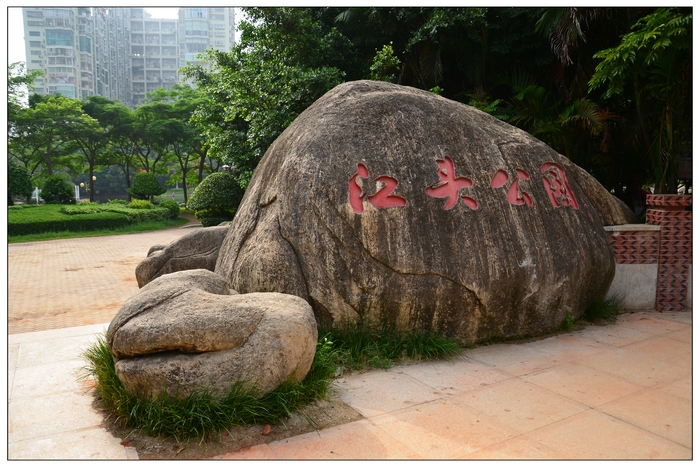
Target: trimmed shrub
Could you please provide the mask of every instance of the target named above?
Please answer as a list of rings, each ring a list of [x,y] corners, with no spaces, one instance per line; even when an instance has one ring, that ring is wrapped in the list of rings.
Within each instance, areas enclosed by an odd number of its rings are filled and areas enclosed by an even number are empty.
[[[105,229],[112,229],[127,225],[131,222],[126,215],[114,212],[91,212],[78,215],[68,215],[60,210],[68,208],[78,208],[78,206],[70,207],[63,207],[46,205],[29,210],[8,210],[8,236],[24,235],[48,232],[75,231],[85,231]]]
[[[138,173],[135,177],[131,188],[127,189],[128,193],[134,198],[143,200],[150,199],[151,197],[160,195],[166,192],[166,188],[162,187],[155,176],[150,173]]]
[[[160,208],[164,208],[169,210],[170,215],[169,219],[177,219],[180,214],[180,208],[178,204],[174,201],[170,200],[162,200],[156,205]]]
[[[123,205],[127,205],[130,203],[126,200],[120,199],[116,199],[112,200],[107,200],[109,201],[105,204],[114,204]]]
[[[13,206],[14,202],[12,197],[15,195],[19,195],[29,199],[33,190],[29,174],[26,168],[13,161],[8,161],[7,171],[8,181],[8,204]]]
[[[41,192],[41,196],[47,204],[76,204],[74,187],[59,175],[53,175],[48,178],[43,187]]]
[[[127,204],[127,207],[133,209],[150,209],[154,206],[153,205],[150,201],[146,200],[138,199],[137,200],[133,200]]]
[[[235,212],[242,199],[245,192],[240,186],[233,175],[223,172],[218,172],[210,175],[203,180],[195,189],[187,204],[187,208],[192,209],[196,218],[206,227],[216,225],[224,221],[228,221],[232,220]]]

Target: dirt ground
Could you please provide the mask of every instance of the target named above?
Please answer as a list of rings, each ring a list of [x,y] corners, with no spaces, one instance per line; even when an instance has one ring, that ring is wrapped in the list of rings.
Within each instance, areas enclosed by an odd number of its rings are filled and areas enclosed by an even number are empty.
[[[204,440],[194,439],[187,441],[170,438],[151,437],[142,431],[124,427],[114,423],[114,418],[106,411],[100,409],[105,415],[104,427],[114,436],[123,440],[122,445],[134,447],[140,459],[179,459],[207,459],[261,444],[267,444],[284,439],[361,419],[361,415],[340,400],[336,389],[332,388],[328,400],[315,402],[301,409],[279,424],[270,426],[268,431],[264,425],[249,425],[234,427],[206,437]]]

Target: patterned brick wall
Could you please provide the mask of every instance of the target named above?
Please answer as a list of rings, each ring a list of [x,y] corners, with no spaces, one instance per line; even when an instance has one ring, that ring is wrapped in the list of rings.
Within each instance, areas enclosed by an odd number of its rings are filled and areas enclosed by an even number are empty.
[[[647,223],[661,226],[661,235],[659,241],[659,251],[658,260],[659,266],[657,282],[656,311],[682,311],[686,309],[689,283],[689,267],[692,263],[692,211],[684,210],[686,206],[690,206],[692,202],[692,196],[647,195],[647,204],[651,207],[647,211]]]
[[[659,246],[659,231],[616,231],[608,233],[608,241],[614,253],[617,264],[655,264],[658,262]]]

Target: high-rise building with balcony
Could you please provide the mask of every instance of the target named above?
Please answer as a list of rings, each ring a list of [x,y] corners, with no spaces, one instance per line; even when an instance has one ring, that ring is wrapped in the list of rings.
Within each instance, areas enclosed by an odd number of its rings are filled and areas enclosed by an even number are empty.
[[[91,95],[99,95],[118,100],[133,108],[142,103],[147,93],[161,87],[168,89],[184,78],[177,73],[184,64],[201,61],[196,56],[208,49],[230,50],[234,43],[235,25],[234,10],[230,8],[179,8],[179,19],[153,18],[144,8],[23,8],[27,70],[42,70],[45,76],[35,79],[35,92],[42,94],[58,93],[71,98],[84,98]]]

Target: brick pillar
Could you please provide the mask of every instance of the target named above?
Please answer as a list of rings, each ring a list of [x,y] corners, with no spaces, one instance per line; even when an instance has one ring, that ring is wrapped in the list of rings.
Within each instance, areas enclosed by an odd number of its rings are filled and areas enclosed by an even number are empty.
[[[686,310],[689,282],[689,268],[692,263],[692,212],[684,209],[692,204],[692,195],[650,195],[646,199],[648,204],[646,223],[661,226],[659,250],[656,301],[656,310],[660,312],[669,311],[682,311]]]

